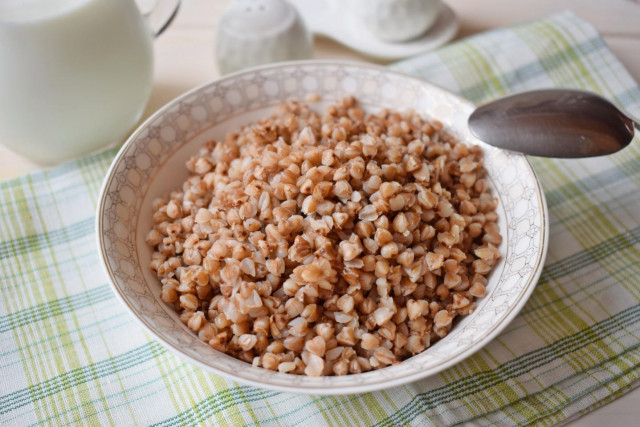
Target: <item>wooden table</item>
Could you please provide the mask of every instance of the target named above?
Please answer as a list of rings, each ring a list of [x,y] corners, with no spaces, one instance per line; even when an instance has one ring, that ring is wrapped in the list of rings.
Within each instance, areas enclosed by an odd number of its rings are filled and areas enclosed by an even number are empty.
[[[510,25],[542,17],[549,14],[569,9],[594,25],[617,56],[636,80],[640,82],[640,0],[530,0],[525,2],[509,0],[490,0],[480,1],[458,0],[445,0],[457,13],[461,24],[458,38],[497,27]],[[183,0],[180,12],[170,28],[155,43],[155,84],[144,117],[148,116],[167,102],[185,91],[220,76],[214,60],[216,25],[218,17],[231,0]],[[640,388],[570,424],[574,426],[637,425],[640,412]],[[0,180],[17,176],[26,172],[39,170],[44,168],[5,148],[0,145]],[[363,56],[327,39],[316,39],[314,50],[314,58],[369,60]]]

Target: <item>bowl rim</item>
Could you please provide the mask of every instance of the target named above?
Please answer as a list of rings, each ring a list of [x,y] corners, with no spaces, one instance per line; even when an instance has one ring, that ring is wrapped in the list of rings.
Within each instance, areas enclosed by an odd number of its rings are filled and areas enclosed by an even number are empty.
[[[274,391],[315,395],[345,395],[382,390],[410,383],[433,376],[461,362],[483,348],[510,324],[519,313],[533,292],[542,273],[547,254],[549,237],[549,217],[546,199],[538,178],[527,157],[520,154],[536,185],[537,195],[540,200],[542,239],[533,273],[520,294],[515,304],[508,309],[502,321],[492,326],[480,340],[434,368],[426,371],[419,371],[396,378],[387,379],[384,383],[362,384],[355,382],[338,388],[322,384],[314,385],[282,385],[256,381],[224,371],[216,367],[204,363],[183,352],[180,348],[167,341],[155,331],[153,327],[145,321],[129,303],[116,285],[114,276],[107,262],[107,255],[104,250],[102,214],[109,184],[116,168],[122,160],[125,153],[143,131],[160,116],[175,106],[178,102],[207,87],[234,79],[244,74],[293,66],[313,65],[318,66],[349,66],[374,70],[412,80],[422,85],[442,91],[455,100],[471,109],[476,108],[472,102],[453,92],[429,81],[382,66],[359,61],[314,59],[306,60],[286,61],[254,67],[228,74],[201,84],[177,96],[162,106],[141,123],[130,135],[115,155],[106,173],[100,189],[95,221],[96,241],[101,266],[116,297],[144,329],[165,348],[184,360],[209,372],[240,383]],[[367,373],[348,375],[354,378]]]

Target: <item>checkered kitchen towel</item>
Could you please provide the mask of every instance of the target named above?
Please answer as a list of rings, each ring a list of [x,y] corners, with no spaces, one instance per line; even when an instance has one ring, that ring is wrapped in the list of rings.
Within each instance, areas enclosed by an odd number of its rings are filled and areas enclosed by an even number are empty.
[[[114,296],[101,269],[95,247],[94,214],[100,183],[115,152],[109,151],[44,172],[0,183],[0,424],[13,425],[86,423],[120,425],[262,424],[271,425],[411,425],[469,423],[480,425],[537,423],[549,425],[603,405],[635,387],[640,374],[640,144],[637,138],[628,149],[610,157],[588,160],[532,160],[546,194],[550,215],[550,247],[543,275],[526,307],[502,334],[474,356],[436,376],[416,383],[380,392],[341,397],[313,397],[272,392],[237,384],[206,373],[174,356],[143,332]],[[515,91],[551,86],[581,87],[600,92],[640,116],[640,90],[592,27],[569,12],[513,28],[494,30],[398,64],[394,68],[426,78],[479,103]]]

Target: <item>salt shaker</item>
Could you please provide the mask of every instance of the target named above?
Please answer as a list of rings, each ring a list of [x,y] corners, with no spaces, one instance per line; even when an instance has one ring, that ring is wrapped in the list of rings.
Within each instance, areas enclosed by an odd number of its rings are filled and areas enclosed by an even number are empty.
[[[390,42],[403,42],[417,37],[426,32],[435,22],[441,9],[440,0],[357,0],[351,4],[356,8],[352,11],[358,16],[362,24],[378,39]]]
[[[217,59],[220,71],[224,74],[263,64],[280,61],[310,58],[312,50],[312,37],[299,14],[291,4],[284,0],[234,0],[220,18],[217,37]]]

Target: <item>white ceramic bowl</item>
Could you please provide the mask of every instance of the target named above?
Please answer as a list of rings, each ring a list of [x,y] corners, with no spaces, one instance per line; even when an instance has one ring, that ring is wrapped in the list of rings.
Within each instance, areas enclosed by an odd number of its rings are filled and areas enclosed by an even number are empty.
[[[458,323],[449,334],[422,353],[395,366],[361,374],[336,377],[310,377],[279,373],[257,368],[214,350],[183,325],[174,310],[160,300],[160,284],[148,267],[152,251],[143,241],[151,226],[152,200],[178,188],[188,175],[184,163],[206,142],[271,113],[273,107],[287,99],[302,99],[311,91],[320,95],[324,101],[316,104],[319,109],[347,94],[353,94],[369,112],[382,107],[393,109],[413,108],[425,116],[441,120],[450,132],[466,143],[481,144],[467,131],[466,121],[474,106],[460,97],[424,81],[370,65],[351,63],[302,61],[271,65],[231,75],[188,92],[163,107],[135,131],[116,156],[103,185],[96,220],[99,251],[114,291],[134,317],[164,345],[180,356],[206,370],[243,383],[280,391],[315,394],[342,394],[371,391],[408,383],[437,373],[466,358],[493,339],[518,313],[535,287],[542,269],[548,237],[548,223],[544,197],[533,171],[524,156],[484,146],[486,166],[494,193],[499,199],[499,225],[504,238],[500,248],[503,258],[490,277],[487,296],[481,299],[475,312]]]

